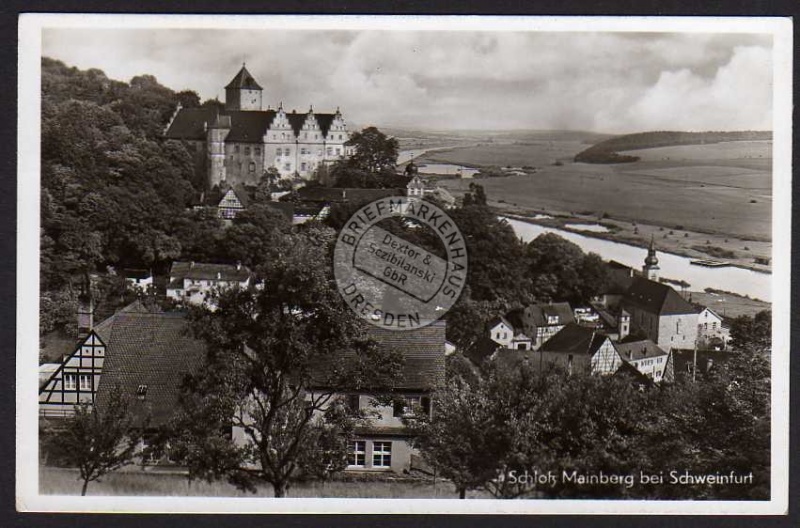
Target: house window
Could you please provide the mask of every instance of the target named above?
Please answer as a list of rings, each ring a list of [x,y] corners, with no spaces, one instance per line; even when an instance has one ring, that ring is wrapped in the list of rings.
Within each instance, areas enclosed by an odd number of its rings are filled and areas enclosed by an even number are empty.
[[[245,148],[245,155],[250,155],[250,148],[251,147],[247,146]]]
[[[352,441],[349,446],[348,459],[348,466],[359,467],[365,467],[366,451],[366,441]]]
[[[547,319],[547,324],[549,325],[553,325],[558,324],[559,320],[558,316],[548,316]]]
[[[331,147],[327,147],[326,150],[326,154],[329,156],[333,154],[333,148]]]
[[[249,172],[254,173],[256,169],[256,165],[254,162],[250,162],[249,165]]]
[[[76,390],[77,384],[76,375],[72,374],[65,374],[63,378],[63,386],[65,390]]]
[[[79,383],[79,390],[84,391],[92,391],[92,375],[80,375],[78,379]]]
[[[240,149],[239,145],[235,145],[234,148],[234,152],[239,153]]]
[[[307,164],[306,162],[302,162],[301,165],[301,170],[303,171],[307,170]]]
[[[337,147],[335,150],[336,155],[340,155],[341,151],[341,149]]]
[[[260,155],[261,153],[261,148],[259,147],[255,147],[255,155]]]
[[[136,394],[137,396],[140,400],[144,400],[146,397],[148,386],[145,384],[140,384],[137,388]]]
[[[285,165],[284,163],[284,169],[285,171],[289,171],[291,168],[290,163],[286,163]]]
[[[392,442],[373,442],[373,467],[391,467],[391,450]]]
[[[281,148],[277,148],[276,152],[276,156],[279,157],[282,155],[282,150]]]

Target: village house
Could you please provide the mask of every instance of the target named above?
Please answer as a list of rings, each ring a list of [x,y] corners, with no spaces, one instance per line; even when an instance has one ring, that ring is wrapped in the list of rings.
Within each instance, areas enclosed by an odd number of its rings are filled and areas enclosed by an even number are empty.
[[[668,381],[674,380],[674,372],[673,355],[665,351],[648,339],[634,341],[614,343],[614,347],[622,360],[634,367],[640,372],[655,382]]]
[[[523,333],[532,339],[532,347],[537,350],[542,344],[553,336],[568,324],[576,322],[570,304],[562,301],[555,303],[551,303],[533,304],[525,307],[522,314]]]
[[[232,265],[175,261],[171,266],[166,293],[168,298],[183,304],[201,305],[205,303],[211,292],[215,290],[219,291],[236,287],[244,289],[251,285],[252,273],[247,267],[240,264]]]
[[[570,372],[583,372],[606,375],[615,373],[623,362],[609,337],[587,327],[579,325],[573,322],[568,324],[544,343],[533,356],[543,363],[554,363],[562,365]]]
[[[108,349],[114,324],[121,318],[127,318],[136,313],[147,312],[137,300],[97,325],[93,325],[91,312],[85,329],[74,348],[58,363],[50,363],[44,368],[40,369],[40,373],[47,372],[47,376],[40,380],[39,399],[39,415],[44,418],[63,418],[74,414],[74,405],[81,403],[94,404],[108,353]]]
[[[698,348],[702,349],[719,350],[726,350],[730,340],[730,330],[721,316],[709,308],[704,307],[698,315],[697,338]]]
[[[226,93],[224,110],[214,105],[189,108],[178,106],[164,133],[166,139],[185,142],[193,152],[198,167],[202,167],[210,189],[224,181],[232,185],[240,183],[256,184],[267,169],[274,167],[284,177],[298,176],[309,180],[318,166],[348,157],[351,147],[346,145],[350,135],[345,121],[338,107],[334,113],[315,113],[312,106],[306,113],[287,112],[281,103],[275,108],[263,108],[264,91],[244,65],[225,88]]]
[[[349,443],[348,471],[391,471],[397,473],[406,472],[414,467],[417,453],[413,446],[413,436],[409,433],[405,421],[411,418],[415,411],[432,416],[434,411],[431,407],[431,398],[433,391],[444,383],[446,346],[445,333],[446,325],[441,321],[410,331],[400,332],[372,326],[368,331],[368,335],[377,342],[378,346],[393,349],[403,356],[403,366],[400,380],[392,387],[393,401],[391,405],[377,404],[373,395],[361,392],[340,392],[339,397],[345,400],[352,409],[364,411],[370,416],[369,423],[356,429],[356,438]],[[323,386],[317,387],[311,386],[310,391],[330,389]],[[318,369],[325,370],[325,365],[319,364]]]
[[[411,200],[421,199],[426,196],[437,201],[447,209],[454,207],[456,202],[455,197],[447,190],[439,186],[429,188],[421,178],[415,172],[406,188],[406,196]]]
[[[140,291],[145,291],[153,285],[153,274],[151,270],[139,269],[127,269],[122,271],[121,275],[124,277],[126,284],[129,288]]]
[[[529,350],[533,347],[531,338],[522,333],[520,325],[515,327],[506,317],[499,316],[492,319],[487,326],[488,328],[489,338],[501,346],[505,348],[521,350]]]
[[[138,423],[146,423],[148,428],[142,448],[171,419],[178,408],[182,382],[186,376],[197,372],[205,362],[206,346],[189,332],[186,311],[150,311],[137,301],[95,326],[91,326],[72,354],[52,372],[40,388],[39,405],[40,417],[60,419],[74,414],[74,404],[82,402],[101,405],[116,388],[131,399],[130,410]],[[371,393],[343,390],[336,395],[353,408],[366,411],[371,420],[356,431],[356,437],[350,444],[349,471],[408,471],[412,466],[412,438],[404,422],[415,409],[431,413],[431,392],[443,383],[446,348],[444,321],[407,332],[394,332],[379,328],[370,328],[369,335],[382,347],[389,347],[400,352],[404,364],[400,379],[390,390],[394,397],[393,405],[377,405]],[[244,441],[244,432],[233,428],[231,433],[234,440]],[[307,391],[331,390],[311,383]],[[315,367],[325,369],[321,363]],[[144,463],[157,463],[155,459]]]

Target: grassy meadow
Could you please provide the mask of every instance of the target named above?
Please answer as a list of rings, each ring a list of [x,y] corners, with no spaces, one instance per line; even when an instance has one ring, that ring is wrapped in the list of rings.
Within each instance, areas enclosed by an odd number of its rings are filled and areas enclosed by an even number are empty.
[[[655,148],[634,151],[643,160],[632,163],[604,165],[572,162],[570,156],[586,146],[577,141],[545,141],[508,144],[485,144],[467,149],[438,150],[420,158],[417,163],[432,162],[492,166],[536,166],[536,174],[480,179],[494,205],[512,205],[522,209],[568,213],[605,214],[613,218],[669,227],[680,225],[697,232],[728,235],[746,240],[770,241],[771,235],[771,142],[762,141]],[[457,196],[467,190],[470,180],[448,180],[441,183]],[[563,166],[553,166],[554,159],[562,160]]]
[[[86,495],[105,496],[197,496],[220,497],[273,497],[271,485],[263,486],[254,494],[241,491],[224,482],[189,481],[184,474],[149,471],[118,471],[102,478],[100,482],[91,482]],[[399,478],[395,479],[367,479],[349,478],[340,480],[297,484],[289,490],[288,497],[351,498],[458,498],[453,485],[438,478],[434,487],[433,478],[421,479]],[[81,484],[78,480],[78,470],[46,467],[39,470],[40,494],[80,495]],[[470,492],[469,497],[481,496],[476,492]]]

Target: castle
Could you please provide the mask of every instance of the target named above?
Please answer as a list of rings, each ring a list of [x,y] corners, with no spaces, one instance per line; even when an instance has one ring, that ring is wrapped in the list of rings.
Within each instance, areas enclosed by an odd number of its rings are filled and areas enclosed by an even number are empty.
[[[263,109],[263,89],[244,66],[227,86],[224,110],[214,105],[183,109],[180,104],[165,130],[164,138],[185,141],[194,152],[198,169],[206,172],[209,189],[224,182],[231,186],[239,184],[257,184],[264,172],[273,167],[284,177],[298,176],[308,180],[319,165],[342,159],[351,153],[345,144],[349,138],[346,124],[338,108],[334,113],[315,113],[312,106],[307,113],[286,112],[280,103],[276,109]]]

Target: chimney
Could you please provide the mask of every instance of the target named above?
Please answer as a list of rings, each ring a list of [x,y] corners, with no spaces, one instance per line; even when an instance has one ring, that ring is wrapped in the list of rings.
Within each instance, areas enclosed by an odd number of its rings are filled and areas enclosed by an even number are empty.
[[[91,291],[91,279],[90,274],[86,273],[83,280],[78,298],[77,321],[77,337],[80,341],[90,334],[93,329],[93,316],[94,308],[93,299]]]

